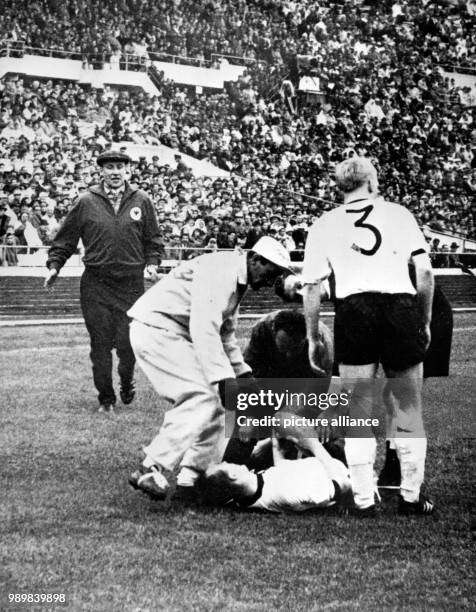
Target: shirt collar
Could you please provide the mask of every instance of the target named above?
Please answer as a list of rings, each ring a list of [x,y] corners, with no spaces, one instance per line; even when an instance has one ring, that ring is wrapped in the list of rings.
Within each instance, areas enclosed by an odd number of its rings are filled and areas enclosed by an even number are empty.
[[[263,476],[261,472],[256,474],[257,478],[257,488],[254,494],[250,496],[246,496],[239,498],[235,499],[236,503],[241,507],[248,507],[252,505],[257,502],[257,501],[262,495],[264,484],[264,480]]]
[[[105,182],[103,182],[103,188],[106,195],[112,195],[116,197],[120,194],[124,193],[126,189],[126,185],[124,182],[123,186],[118,189],[113,189],[108,186],[107,186]]]

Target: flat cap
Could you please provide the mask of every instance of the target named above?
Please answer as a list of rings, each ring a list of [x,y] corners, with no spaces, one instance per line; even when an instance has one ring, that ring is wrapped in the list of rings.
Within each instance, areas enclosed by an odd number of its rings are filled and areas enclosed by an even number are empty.
[[[100,154],[97,158],[97,165],[102,166],[108,162],[122,162],[128,164],[132,161],[130,157],[125,153],[118,151],[109,150]]]

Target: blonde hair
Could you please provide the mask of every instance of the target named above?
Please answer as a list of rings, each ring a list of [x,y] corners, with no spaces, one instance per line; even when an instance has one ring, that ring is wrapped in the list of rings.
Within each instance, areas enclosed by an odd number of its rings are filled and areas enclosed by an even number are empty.
[[[351,192],[365,184],[369,180],[377,178],[377,173],[375,168],[370,159],[363,157],[352,157],[338,164],[335,171],[335,178],[337,186],[345,193]]]

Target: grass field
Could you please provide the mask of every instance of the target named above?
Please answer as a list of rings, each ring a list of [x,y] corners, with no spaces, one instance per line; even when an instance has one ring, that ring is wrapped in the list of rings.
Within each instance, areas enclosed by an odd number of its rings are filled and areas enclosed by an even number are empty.
[[[1,517],[0,610],[17,609],[8,603],[8,593],[65,593],[67,610],[109,611],[200,610],[471,610],[472,590],[470,531],[474,386],[476,316],[456,315],[451,378],[430,382],[425,392],[425,410],[429,433],[426,487],[439,505],[439,518],[397,518],[393,502],[387,503],[374,521],[320,514],[296,515],[260,515],[182,506],[175,502],[153,503],[127,486],[127,476],[141,458],[140,450],[158,428],[164,408],[143,376],[138,373],[138,398],[130,407],[119,407],[115,417],[95,413],[96,402],[91,380],[86,333],[82,325],[0,329],[3,398],[0,431],[1,473]],[[246,322],[239,330],[243,339],[250,327]]]

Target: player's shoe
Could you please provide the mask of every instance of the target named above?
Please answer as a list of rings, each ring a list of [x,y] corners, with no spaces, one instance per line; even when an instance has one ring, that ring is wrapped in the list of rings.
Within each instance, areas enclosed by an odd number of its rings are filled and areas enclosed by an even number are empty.
[[[98,409],[98,413],[103,413],[114,414],[114,403],[110,402],[104,402],[100,404]]]
[[[350,495],[348,490],[344,504],[339,507],[339,516],[351,516],[359,518],[376,518],[378,505],[381,501],[381,497],[376,486],[374,492],[374,503],[364,508],[356,506],[352,495]],[[352,490],[350,487],[350,494],[352,494]]]
[[[408,502],[404,500],[402,496],[399,496],[398,514],[404,516],[416,516],[421,515],[421,516],[433,514],[435,510],[435,503],[430,499],[426,497],[421,493],[417,502]]]
[[[355,506],[341,506],[338,511],[339,515],[347,517],[348,516],[360,518],[374,518],[377,516],[377,512],[376,505],[374,504],[370,506],[365,508],[359,508]]]
[[[129,479],[129,483],[135,490],[140,490],[154,500],[162,500],[166,498],[170,486],[167,480],[158,467],[154,466],[147,468],[140,466],[141,467],[130,475]]]
[[[127,384],[121,384],[120,391],[120,397],[123,404],[128,405],[134,400],[135,396],[135,385],[134,381]]]

